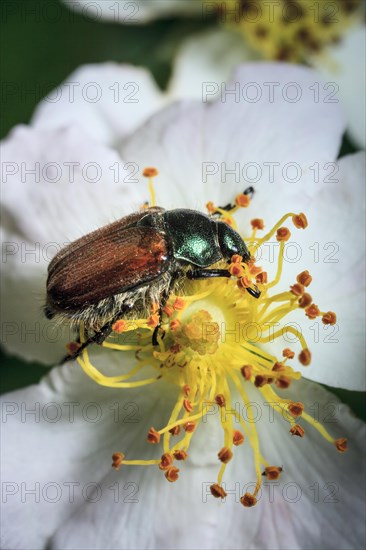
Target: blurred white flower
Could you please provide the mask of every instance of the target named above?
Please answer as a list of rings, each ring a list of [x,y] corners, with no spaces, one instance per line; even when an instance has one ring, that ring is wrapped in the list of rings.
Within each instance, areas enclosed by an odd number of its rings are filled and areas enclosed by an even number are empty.
[[[312,292],[324,306],[336,310],[339,328],[338,343],[327,343],[322,331],[318,343],[310,330],[313,365],[299,368],[309,379],[354,390],[364,386],[364,259],[364,211],[360,207],[364,199],[364,155],[360,153],[336,161],[345,125],[337,104],[314,101],[309,89],[316,77],[312,70],[283,64],[249,64],[239,69],[228,89],[254,81],[264,91],[269,80],[278,81],[280,93],[273,98],[266,92],[256,104],[227,94],[214,102],[185,101],[170,105],[146,120],[146,116],[171,99],[160,95],[145,79],[140,88],[145,101],[132,104],[133,118],[128,103],[102,100],[92,107],[82,94],[72,102],[44,103],[38,109],[32,127],[17,127],[2,144],[3,181],[1,230],[5,248],[2,283],[4,347],[23,358],[51,364],[64,356],[64,343],[71,336],[42,317],[47,263],[61,245],[136,209],[148,198],[140,173],[145,166],[156,166],[160,172],[156,186],[158,204],[166,208],[183,207],[203,210],[208,200],[224,205],[253,182],[248,167],[260,167],[249,217],[264,218],[268,228],[287,212],[305,211],[310,228],[295,237],[302,254],[300,261],[286,264],[284,283],[286,287],[304,267],[313,274]],[[164,426],[177,397],[177,388],[163,380],[149,389],[120,390],[101,387],[88,379],[76,363],[54,368],[40,384],[3,396],[3,476],[5,495],[2,514],[4,547],[21,548],[243,548],[359,547],[363,540],[362,487],[359,477],[364,428],[339,401],[317,385],[303,379],[294,383],[286,396],[315,410],[334,438],[348,437],[350,450],[342,456],[312,427],[307,428],[305,438],[291,438],[283,418],[264,418],[265,408],[262,395],[254,387],[248,395],[264,414],[256,425],[262,453],[275,464],[285,467],[280,485],[264,486],[258,506],[246,511],[238,502],[244,486],[254,480],[253,460],[248,443],[243,447],[244,462],[234,460],[225,477],[226,489],[235,491],[224,504],[210,498],[209,487],[216,479],[220,438],[211,422],[200,426],[177,484],[167,484],[158,468],[122,467],[120,475],[110,470],[110,456],[117,450],[128,450],[129,458],[156,458],[157,450],[144,443],[149,426]],[[80,70],[81,89],[90,81],[98,83],[107,98],[110,85],[131,82],[131,69],[110,65]],[[102,363],[105,374],[127,372],[134,363],[134,356],[91,348],[91,359]],[[298,102],[288,101],[281,91],[294,81],[304,93]],[[335,251],[323,248],[330,243],[336,244],[335,263],[325,263],[324,255]],[[249,221],[244,214],[237,218],[241,231],[248,234]],[[300,169],[300,180],[286,174],[288,165]],[[273,181],[266,169],[280,167]],[[25,492],[34,487],[35,495]]]
[[[198,16],[202,14],[202,9],[204,4],[204,0],[99,0],[91,2],[88,0],[61,0],[66,4],[68,8],[94,20],[102,20],[102,19],[116,23],[127,24],[137,24],[146,23],[161,18],[180,16],[190,16],[194,15]]]
[[[190,80],[190,74],[200,74],[202,81],[211,81],[220,83],[229,79],[236,65],[248,60],[273,59],[307,64],[315,68],[326,83],[329,100],[342,100],[347,116],[347,128],[356,144],[364,148],[366,144],[366,112],[365,108],[366,80],[364,68],[366,61],[366,28],[364,22],[364,9],[360,0],[337,0],[331,3],[317,0],[310,5],[304,0],[288,2],[284,0],[272,3],[263,4],[258,0],[227,0],[219,3],[208,0],[129,0],[89,2],[85,0],[77,1],[67,0],[69,7],[97,20],[105,19],[125,24],[134,23],[145,23],[154,19],[171,16],[199,16],[204,23],[216,15],[218,28],[192,36],[182,44],[178,53],[178,62],[175,66],[180,76],[184,77],[178,65],[186,66],[185,90],[189,97],[201,97],[202,89],[195,89]],[[172,86],[173,92],[177,84],[173,78]]]

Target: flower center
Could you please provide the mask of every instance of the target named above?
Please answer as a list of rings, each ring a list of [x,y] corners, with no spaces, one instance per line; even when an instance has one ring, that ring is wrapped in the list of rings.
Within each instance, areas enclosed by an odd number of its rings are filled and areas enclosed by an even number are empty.
[[[114,336],[131,332],[136,336],[136,344],[128,345],[105,341],[102,346],[114,350],[136,352],[137,364],[129,373],[113,377],[105,376],[91,364],[86,348],[78,360],[85,372],[101,385],[112,387],[128,388],[158,383],[162,380],[169,381],[177,395],[176,403],[162,426],[151,427],[147,435],[147,442],[156,445],[162,444],[163,454],[155,460],[136,460],[118,452],[113,455],[113,467],[119,469],[121,465],[156,465],[163,471],[167,480],[174,483],[178,478],[180,470],[173,464],[188,459],[191,440],[200,422],[214,410],[226,413],[217,415],[223,431],[222,447],[218,443],[217,456],[219,465],[217,482],[211,486],[212,496],[223,499],[226,495],[222,483],[227,465],[233,458],[237,448],[247,441],[253,451],[256,477],[255,491],[242,495],[241,502],[246,508],[255,505],[264,474],[268,480],[278,479],[283,468],[272,464],[262,455],[259,438],[255,425],[253,408],[248,396],[248,387],[255,386],[266,401],[289,424],[289,434],[304,438],[305,430],[299,421],[308,422],[342,453],[348,444],[345,439],[334,440],[322,426],[307,414],[303,404],[277,394],[277,390],[282,392],[302,376],[289,364],[296,355],[290,348],[284,349],[280,359],[263,348],[283,335],[283,319],[299,307],[310,320],[320,316],[324,324],[336,324],[336,315],[332,312],[321,312],[306,290],[313,280],[308,271],[303,271],[291,287],[276,293],[271,292],[281,281],[285,244],[291,236],[290,230],[282,224],[290,218],[296,229],[305,229],[308,223],[304,214],[288,213],[261,238],[257,234],[265,228],[262,219],[252,219],[252,233],[245,241],[252,258],[245,264],[240,256],[233,256],[228,269],[232,277],[190,281],[186,279],[174,289],[163,309],[160,331],[157,339],[158,345],[152,345],[152,335],[159,323],[159,304],[153,304],[146,319],[131,320],[121,319],[113,325]],[[277,273],[271,282],[265,270],[255,264],[255,254],[259,247],[274,238],[278,241]],[[211,203],[207,205],[209,212],[237,229],[233,215],[240,207],[248,207],[250,202],[247,196],[240,194],[230,209],[221,209]],[[292,326],[287,326],[285,330],[298,338],[302,349],[297,358],[303,366],[310,365],[311,354],[301,332]],[[232,405],[233,391],[239,394],[246,410],[246,419]],[[150,378],[130,381],[147,366],[152,367],[157,373]],[[261,291],[257,298],[246,290],[255,287]],[[146,171],[151,191],[153,190],[151,174]],[[79,335],[84,342],[83,327]],[[154,206],[154,193],[151,202]]]
[[[353,24],[361,20],[361,0],[337,0],[333,2],[300,0],[293,1],[285,0],[264,3],[260,0],[226,0],[223,4],[221,17],[226,24],[242,33],[251,46],[267,58],[288,61],[303,61],[309,53],[320,53],[326,46],[340,41],[345,31]]]

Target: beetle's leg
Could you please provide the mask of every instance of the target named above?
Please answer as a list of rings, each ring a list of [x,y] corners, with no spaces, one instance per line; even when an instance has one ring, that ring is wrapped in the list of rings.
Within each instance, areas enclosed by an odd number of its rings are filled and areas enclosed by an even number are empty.
[[[162,322],[163,310],[168,300],[175,282],[178,277],[179,277],[180,271],[175,271],[172,275],[169,284],[168,288],[163,291],[160,301],[158,316],[159,316],[159,323],[155,328],[152,337],[152,345],[157,347],[158,343],[157,339]]]
[[[81,344],[77,350],[73,355],[67,355],[62,361],[62,363],[72,360],[77,359],[86,347],[94,343],[101,345],[104,341],[110,334],[112,331],[112,327],[115,321],[114,320],[104,325],[97,333],[92,336],[86,339],[86,341]],[[80,343],[80,336],[77,340],[77,343]]]
[[[87,347],[92,344],[102,345],[106,338],[111,334],[114,323],[124,314],[131,310],[132,308],[131,304],[126,304],[118,313],[118,314],[114,316],[112,320],[107,323],[98,331],[92,336],[88,336],[87,330],[85,329],[86,341],[81,344],[77,350],[73,355],[67,355],[63,360],[61,364],[68,361],[76,359],[83,351]],[[80,343],[80,335],[75,342]]]
[[[231,276],[230,272],[228,270],[222,269],[214,269],[208,270],[202,269],[199,269],[195,270],[189,270],[186,275],[188,279],[194,280],[199,279],[215,278],[224,277],[230,278]]]
[[[218,269],[206,270],[202,269],[200,270],[191,270],[187,272],[187,278],[192,279],[190,280],[201,279],[213,278],[226,277],[228,278],[232,276],[229,271],[222,269]],[[261,291],[254,285],[254,289],[249,287],[245,289],[253,297],[258,299],[261,295]]]

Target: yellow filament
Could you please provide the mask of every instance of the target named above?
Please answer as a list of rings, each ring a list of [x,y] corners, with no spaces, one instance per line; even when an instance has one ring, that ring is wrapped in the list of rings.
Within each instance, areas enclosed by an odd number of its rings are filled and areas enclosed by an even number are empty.
[[[183,396],[182,398],[178,400],[172,412],[168,422],[168,426],[174,424],[178,417],[183,405]],[[164,453],[169,453],[169,445],[171,434],[168,430],[164,435]]]
[[[78,362],[86,373],[95,381],[100,385],[108,387],[127,388],[138,387],[151,384],[156,382],[161,378],[152,378],[134,382],[129,382],[127,383],[116,381],[116,377],[109,377],[105,376],[99,371],[91,364],[86,350],[84,350],[82,356],[77,358]]]
[[[224,411],[225,416],[224,419],[222,414],[220,414],[220,419],[222,427],[224,431],[224,446],[232,450],[233,442],[233,421],[231,413],[229,416],[229,422],[226,418],[226,405],[229,411],[233,410],[232,409],[232,404],[230,396],[230,391],[226,379],[223,378],[222,380],[224,392],[223,392],[226,401],[225,412]],[[226,468],[227,464],[223,463],[219,470],[218,479],[218,484],[221,485],[223,476]]]
[[[154,186],[152,177],[150,177],[148,181],[150,198],[150,205],[151,207],[155,207],[157,205],[156,202],[156,198]]]
[[[300,342],[302,349],[307,349],[307,345],[305,339],[301,333],[295,328],[291,326],[287,326],[283,328],[285,328],[287,332],[291,333],[297,337]],[[258,340],[262,343],[266,343],[271,342],[275,339],[281,337],[284,333],[284,329],[281,329],[276,332],[265,337],[262,337]]]
[[[254,460],[255,468],[257,479],[256,486],[254,491],[254,495],[256,495],[260,488],[262,480],[261,469],[260,470],[261,461],[261,457],[259,445],[258,435],[254,425],[254,419],[252,407],[250,402],[243,387],[240,383],[235,373],[229,371],[229,374],[236,386],[246,406],[248,417],[250,423],[251,433],[249,440],[253,450],[254,456]]]
[[[141,345],[125,345],[115,344],[107,342],[103,342],[101,347],[103,347],[114,350],[123,351],[136,351],[141,350]]]
[[[279,283],[282,274],[283,266],[283,259],[284,255],[283,255],[285,243],[282,240],[280,243],[280,247],[279,254],[277,272],[275,278],[273,281],[266,285],[268,287],[266,288],[271,288]]]
[[[160,460],[123,460],[122,463],[124,465],[144,466],[152,465],[156,465],[160,463]]]
[[[313,419],[310,415],[303,411],[302,416],[305,421],[312,425],[327,441],[333,444],[334,444],[335,440],[329,434],[322,424],[321,424]]]
[[[255,248],[258,249],[260,245],[267,241],[271,239],[274,234],[276,233],[277,229],[279,229],[288,218],[292,217],[297,214],[292,213],[288,213],[283,216],[269,232],[260,239],[258,240],[256,245]]]

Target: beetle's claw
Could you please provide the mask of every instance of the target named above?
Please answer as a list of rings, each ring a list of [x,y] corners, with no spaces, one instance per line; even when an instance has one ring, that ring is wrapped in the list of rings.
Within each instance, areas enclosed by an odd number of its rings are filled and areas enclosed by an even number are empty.
[[[252,296],[257,299],[261,296],[261,292],[254,284],[254,289],[249,287],[246,288],[247,292]]]

